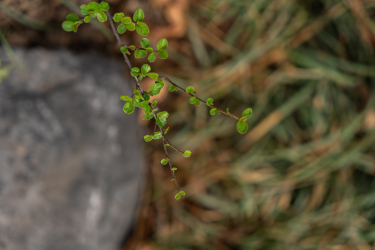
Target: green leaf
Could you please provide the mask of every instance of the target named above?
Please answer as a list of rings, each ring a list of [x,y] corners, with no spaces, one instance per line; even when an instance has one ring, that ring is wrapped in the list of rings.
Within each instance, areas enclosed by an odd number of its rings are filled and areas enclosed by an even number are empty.
[[[79,21],[79,18],[76,14],[72,13],[70,14],[66,17],[67,22],[68,21],[74,22]]]
[[[180,193],[180,194],[185,196],[185,192],[183,191],[178,192]]]
[[[252,109],[251,108],[247,108],[244,112],[243,110],[242,117],[246,117],[246,119],[249,119],[252,115]]]
[[[170,170],[174,171],[177,171],[177,168],[173,168]]]
[[[237,131],[241,134],[243,134],[247,132],[248,128],[248,124],[246,122],[242,121],[238,121],[237,124]]]
[[[139,22],[138,24],[137,22],[136,29],[136,30],[139,35],[146,36],[149,34],[149,30],[148,26],[144,23],[143,22]]]
[[[207,102],[208,107],[209,106],[213,104],[213,99],[212,98],[208,98],[206,104]]]
[[[135,56],[135,58],[139,59],[137,58],[142,58],[146,56],[147,52],[143,50],[139,49],[137,50],[136,50],[134,54]]]
[[[126,28],[131,31],[134,31],[135,29],[135,24],[133,23],[128,23],[130,24],[126,24]]]
[[[139,75],[138,80],[141,81],[142,81],[144,77],[142,76],[144,75]]]
[[[139,75],[140,71],[140,69],[136,67],[133,67],[131,70],[131,74],[133,77],[137,77]]]
[[[161,139],[162,137],[162,133],[160,132],[155,132],[153,136],[153,139]]]
[[[178,200],[181,198],[181,194],[179,193],[178,192],[175,196],[175,199]]]
[[[157,105],[157,100],[153,100],[152,104],[150,105],[153,106]]]
[[[169,115],[170,114],[166,111],[161,112],[157,113],[157,116],[162,119],[167,119]]]
[[[124,101],[132,101],[132,98],[127,96],[121,96],[120,99]]]
[[[167,50],[163,49],[162,49],[158,51],[158,54],[159,58],[164,59],[166,59],[168,57],[168,53]]]
[[[161,127],[165,126],[167,122],[167,120],[166,119],[162,119],[158,117],[156,117],[156,121],[158,126]]]
[[[122,23],[117,27],[117,32],[120,34],[122,34],[126,32],[126,25]]]
[[[197,97],[191,97],[189,101],[191,105],[192,104],[195,104],[196,98]]]
[[[144,13],[142,9],[137,9],[134,14],[133,16],[133,20],[136,22],[140,22],[144,20]]]
[[[167,157],[163,159],[162,158],[161,162],[164,166],[165,165],[168,163],[169,159]]]
[[[154,118],[153,113],[151,113],[147,115],[142,119],[145,120],[152,120],[150,119]]]
[[[148,73],[148,76],[153,79],[157,79],[158,78],[158,74],[156,73]]]
[[[107,21],[107,16],[103,11],[99,11],[97,14],[97,17],[98,21],[103,22]]]
[[[140,94],[140,92],[136,89],[134,89],[134,94],[137,96],[141,95]],[[140,70],[136,67],[132,68],[132,69],[136,68],[136,69]]]
[[[128,51],[128,49],[124,46],[123,45],[120,49],[122,53],[127,53]]]
[[[73,31],[73,27],[75,27],[75,24],[71,21],[64,21],[62,25],[62,27],[65,31],[69,32]]]
[[[124,13],[117,13],[113,16],[113,20],[116,22],[120,22],[123,17],[124,17]]]
[[[150,41],[146,38],[142,38],[140,42],[142,46],[142,47],[146,49],[148,47],[150,47]]]
[[[162,38],[158,43],[157,48],[159,49],[157,50],[167,49],[168,45],[168,41],[164,38]]]
[[[155,112],[159,109],[155,108],[157,109],[153,109],[152,112]]]
[[[191,155],[191,151],[187,150],[183,152],[183,156],[186,157],[190,157]]]
[[[194,87],[190,86],[186,88],[186,92],[189,93],[194,93],[195,91],[194,92]]]
[[[90,11],[91,10],[95,12],[95,13],[99,12],[101,8],[99,4],[95,2],[91,2],[87,5],[87,9]]]
[[[196,99],[195,101],[195,105],[198,106],[200,106],[201,103],[199,99]]]
[[[176,88],[178,87],[176,87],[173,85],[169,85],[168,90],[171,92],[179,90]]]
[[[134,45],[130,45],[130,49],[133,50],[137,49],[136,48]]]
[[[73,31],[76,33],[78,29],[78,26],[75,24],[73,27]]]
[[[147,142],[151,141],[153,138],[154,137],[150,135],[146,135],[145,137],[144,135],[144,140]]]
[[[214,108],[210,110],[210,114],[213,115],[215,115],[217,110],[218,109]]]
[[[82,15],[86,15],[89,14],[89,10],[87,9],[87,5],[84,4],[80,6],[81,12]]]
[[[167,134],[169,130],[169,127],[163,131],[165,135],[166,134]]]
[[[86,23],[89,23],[91,21],[91,17],[90,16],[86,16],[84,19],[85,24]]]
[[[153,95],[155,95],[159,94],[161,90],[164,86],[164,83],[162,81],[158,81],[158,80],[154,83],[156,84],[151,85],[148,92]]]
[[[92,13],[90,16],[92,19],[95,18],[96,18],[96,13]]]
[[[148,101],[144,101],[140,103],[140,108],[146,108],[148,105]]]
[[[148,101],[149,99],[150,101],[150,96],[149,95],[145,93],[143,96],[144,99]]]
[[[128,114],[129,114],[133,113],[135,108],[134,109],[134,105],[130,102],[127,102],[123,107],[123,111]]]
[[[142,74],[146,75],[151,71],[151,67],[147,64],[144,64],[141,68],[141,70]]]
[[[130,24],[131,22],[131,18],[129,17],[124,17],[120,20],[125,24]]]
[[[102,11],[106,11],[109,10],[110,7],[108,3],[106,2],[101,2],[100,4],[100,8]]]
[[[156,56],[155,53],[151,53],[148,57],[148,61],[151,63],[155,61],[156,60]]]
[[[152,111],[151,107],[148,105],[146,105],[148,106],[144,108],[144,111],[145,115],[149,115]]]
[[[229,112],[229,108],[227,108],[226,111],[228,114],[232,114]]]
[[[152,53],[153,53],[153,49],[150,47],[148,47],[146,48],[147,52]]]

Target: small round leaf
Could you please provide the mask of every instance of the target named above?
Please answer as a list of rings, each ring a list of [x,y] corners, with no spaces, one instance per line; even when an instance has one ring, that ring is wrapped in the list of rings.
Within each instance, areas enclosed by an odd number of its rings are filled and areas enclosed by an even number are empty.
[[[138,58],[142,58],[146,56],[147,54],[147,52],[143,50],[139,49],[135,51],[137,52],[134,53],[136,59],[137,58],[138,60]]]
[[[107,21],[107,16],[103,11],[99,11],[97,14],[97,17],[98,21],[103,22]]]
[[[127,96],[121,96],[120,99],[124,101],[132,101],[132,98]]]
[[[136,22],[140,22],[144,20],[144,13],[142,9],[137,9],[134,14],[133,16],[133,20]]]
[[[113,16],[113,20],[116,22],[120,22],[123,17],[124,17],[124,13],[117,13]]]
[[[125,17],[120,20],[125,24],[127,24],[131,23],[131,18],[129,17]]]
[[[148,64],[144,64],[141,69],[142,74],[147,75],[151,70],[151,68]]]
[[[181,198],[181,194],[179,193],[178,192],[175,196],[175,199],[178,200]]]
[[[87,8],[90,12],[90,10],[95,12],[95,13],[100,11],[100,9],[101,9],[99,4],[95,2],[90,2],[87,6]]]
[[[120,34],[122,34],[126,32],[126,25],[122,23],[117,27],[117,32]]]
[[[134,106],[131,102],[128,102],[124,105],[123,110],[126,114],[130,114],[134,112],[135,107]]]
[[[153,79],[157,79],[158,78],[158,74],[156,73],[148,73],[148,76]]]
[[[91,21],[91,17],[90,16],[86,16],[84,19],[85,24],[86,23],[89,23]]]
[[[134,31],[135,29],[135,24],[133,23],[128,23],[130,24],[126,24],[126,28],[131,31]]]
[[[163,159],[162,158],[161,162],[164,166],[165,165],[168,163],[169,159],[167,157]]]
[[[148,61],[151,63],[155,61],[156,60],[156,56],[155,53],[151,53],[148,57]]]
[[[163,49],[162,49],[158,51],[158,54],[159,58],[164,59],[166,59],[168,57],[168,53],[167,50]]]
[[[64,23],[63,21],[62,27],[64,30],[68,32],[73,31],[73,27],[76,25],[71,21],[65,21]]]
[[[136,30],[139,35],[146,36],[149,34],[149,30],[148,26],[144,23],[143,22],[139,22],[138,24],[137,22],[136,29]]]
[[[213,99],[212,98],[208,98],[206,104],[207,102],[208,107],[209,106],[213,104]]]
[[[142,46],[142,47],[146,49],[148,47],[150,47],[150,41],[146,38],[142,38],[140,42]]]
[[[158,43],[157,48],[158,46],[158,50],[165,49],[167,49],[168,45],[168,41],[164,38],[162,38]]]
[[[195,89],[194,91],[194,87],[190,86],[186,88],[186,92],[189,93],[194,93]]]
[[[151,141],[153,138],[154,137],[150,135],[146,135],[145,137],[144,135],[144,140],[147,142]]]
[[[190,157],[191,155],[191,151],[187,150],[183,152],[183,156],[186,157]]]
[[[79,21],[79,18],[76,14],[72,13],[70,14],[66,17],[67,22],[68,21],[74,22]]]
[[[246,119],[249,119],[251,117],[252,113],[252,109],[251,108],[247,108],[244,112],[243,110],[242,117],[246,117]]]
[[[246,122],[242,121],[238,121],[237,124],[237,131],[241,134],[243,134],[247,132],[248,128],[248,124]]]
[[[109,10],[110,7],[108,3],[106,2],[101,2],[100,4],[100,8],[102,11],[106,11]]]

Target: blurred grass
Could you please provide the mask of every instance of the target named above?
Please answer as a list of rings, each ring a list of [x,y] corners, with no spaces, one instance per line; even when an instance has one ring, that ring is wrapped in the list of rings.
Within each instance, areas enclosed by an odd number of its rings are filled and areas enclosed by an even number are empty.
[[[375,92],[374,88],[375,76],[375,4],[371,1],[309,0],[305,1],[283,0],[207,0],[193,2],[188,16],[188,38],[192,54],[181,53],[170,56],[177,66],[163,70],[183,86],[193,85],[200,96],[214,98],[215,104],[222,108],[229,107],[232,113],[239,114],[247,107],[253,107],[253,117],[249,120],[250,130],[244,137],[236,133],[234,121],[222,116],[209,117],[207,107],[192,108],[184,95],[176,95],[177,104],[169,120],[171,142],[183,150],[188,149],[194,153],[187,160],[172,154],[172,159],[178,168],[177,178],[181,180],[188,197],[178,202],[173,199],[174,190],[169,171],[159,164],[162,153],[157,144],[148,144],[147,153],[152,155],[149,177],[133,238],[126,249],[341,249],[375,250]]]

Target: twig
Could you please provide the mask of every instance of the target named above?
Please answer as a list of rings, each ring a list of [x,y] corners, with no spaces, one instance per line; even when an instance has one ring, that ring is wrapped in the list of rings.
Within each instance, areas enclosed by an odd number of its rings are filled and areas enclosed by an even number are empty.
[[[116,29],[114,24],[112,15],[108,12],[110,11],[106,11],[107,16],[111,26],[113,33],[115,36],[118,42],[121,46],[125,46],[126,47],[123,43]],[[132,67],[133,68],[130,62],[126,53],[122,53],[125,61],[131,71]],[[142,95],[146,93],[142,88],[140,85],[139,81],[137,77],[134,77],[134,78],[136,81],[137,86],[140,90],[142,94]],[[102,0],[98,1],[101,2],[102,2]]]
[[[186,90],[173,82],[168,78],[163,76],[160,76],[159,74],[159,78],[166,80],[179,89],[189,95],[196,98],[196,99],[200,100],[200,101],[208,106],[208,107],[217,109],[220,112],[224,114],[237,120],[240,120],[240,118],[232,114],[227,113],[227,112],[220,109],[212,105],[207,105],[207,103],[206,101],[190,93],[186,92]]]

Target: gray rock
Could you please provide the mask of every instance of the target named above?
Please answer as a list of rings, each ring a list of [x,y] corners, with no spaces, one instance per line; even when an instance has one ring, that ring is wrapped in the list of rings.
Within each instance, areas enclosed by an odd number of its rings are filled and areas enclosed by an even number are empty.
[[[24,67],[12,71],[9,78],[0,83],[0,249],[13,250],[87,250],[117,250],[123,238],[130,229],[133,222],[141,182],[140,145],[136,121],[136,114],[127,115],[122,112],[123,102],[119,99],[119,95],[131,95],[131,89],[128,82],[122,76],[124,63],[93,55],[74,55],[66,50],[50,51],[41,48],[29,50],[16,48],[15,53]],[[1,50],[0,58],[5,59],[5,54]]]

